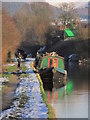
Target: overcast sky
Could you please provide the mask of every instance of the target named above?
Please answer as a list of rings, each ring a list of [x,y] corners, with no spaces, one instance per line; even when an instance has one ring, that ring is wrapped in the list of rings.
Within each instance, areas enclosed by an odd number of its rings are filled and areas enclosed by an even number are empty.
[[[75,6],[77,7],[81,7],[82,6],[87,2],[89,2],[89,0],[46,0],[47,3],[48,1],[51,5],[56,6],[58,7],[59,3],[64,2],[74,2]]]
[[[90,0],[0,0],[0,1],[5,2],[46,2],[44,1],[54,4],[54,3],[65,2],[88,2]]]
[[[59,3],[64,2],[74,2],[75,6],[77,7],[81,7],[87,2],[89,2],[89,0],[0,0],[3,2],[47,2],[52,5],[58,7]]]
[[[47,0],[45,1],[54,3],[55,1],[55,3],[62,2],[89,2],[89,0]]]

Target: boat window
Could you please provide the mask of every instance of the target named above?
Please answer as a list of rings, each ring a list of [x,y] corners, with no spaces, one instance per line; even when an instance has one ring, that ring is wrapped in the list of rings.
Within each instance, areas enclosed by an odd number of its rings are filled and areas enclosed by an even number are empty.
[[[58,68],[58,59],[56,58],[52,59],[54,58],[50,59],[49,58],[48,64],[48,68],[53,67]]]
[[[54,59],[54,67],[57,67],[57,59]]]
[[[52,67],[53,61],[52,63],[52,59],[50,59],[50,67]]]

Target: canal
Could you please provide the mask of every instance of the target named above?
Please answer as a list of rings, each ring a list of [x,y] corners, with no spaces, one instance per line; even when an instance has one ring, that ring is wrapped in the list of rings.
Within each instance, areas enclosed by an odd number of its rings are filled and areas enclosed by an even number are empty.
[[[49,84],[49,88],[45,90],[46,97],[48,98],[48,102],[50,102],[50,103],[53,107],[55,110],[57,119],[58,118],[88,118],[88,68],[90,68],[86,65],[80,65],[77,63],[66,63],[66,67],[68,74],[67,78],[67,82],[66,86],[56,89],[53,85],[52,91],[50,86]],[[50,91],[49,89],[50,87]]]

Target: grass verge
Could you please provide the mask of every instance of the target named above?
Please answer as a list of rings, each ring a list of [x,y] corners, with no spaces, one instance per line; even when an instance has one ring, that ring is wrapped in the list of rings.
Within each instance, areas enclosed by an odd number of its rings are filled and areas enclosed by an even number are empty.
[[[43,100],[45,103],[48,109],[48,119],[54,118],[52,119],[56,120],[56,117],[55,112],[53,108],[50,104],[49,102],[48,104],[48,101],[46,97],[45,96],[44,88],[43,87],[43,83],[39,74],[37,72],[37,77],[40,83],[40,88]],[[36,70],[34,66],[34,63],[32,61],[31,66],[35,72],[35,70]]]
[[[13,94],[15,90],[18,83],[19,83],[19,79],[18,81],[19,77],[21,77],[19,78],[26,77],[30,74],[20,74],[20,76],[15,76],[17,75],[11,74],[2,74],[2,77],[4,77],[8,79],[9,81],[3,83],[0,93],[0,94],[2,97],[3,102],[2,103],[2,108],[3,110],[9,108],[9,107],[12,103],[13,99],[14,95],[13,97],[14,94]],[[16,64],[12,66],[8,66],[4,65],[3,68],[3,72],[7,72],[5,73],[12,72],[17,72],[18,68],[17,69],[17,64]],[[23,93],[20,98],[22,99],[19,99],[19,104],[20,102],[19,106],[22,107],[23,107],[26,101],[27,100],[25,95]],[[21,69],[23,72],[27,70],[28,70],[28,68],[22,64],[21,65]]]
[[[21,65],[22,72],[26,72],[24,71],[29,70],[25,65]]]
[[[28,71],[30,69],[24,65],[21,65],[21,68],[22,72]],[[30,75],[28,74],[20,74],[19,78],[29,77],[28,76]]]
[[[29,74],[22,74],[18,77],[20,78],[24,78],[29,76]]]
[[[13,84],[15,80],[16,79],[18,79],[12,74],[2,74],[2,77],[6,77],[9,81],[4,83],[4,85],[2,87],[2,94],[4,94],[8,91],[6,90],[10,87],[7,85],[9,84]],[[17,67],[16,65],[12,66],[3,66],[3,72],[15,72]],[[8,83],[8,84],[7,84],[7,83]]]

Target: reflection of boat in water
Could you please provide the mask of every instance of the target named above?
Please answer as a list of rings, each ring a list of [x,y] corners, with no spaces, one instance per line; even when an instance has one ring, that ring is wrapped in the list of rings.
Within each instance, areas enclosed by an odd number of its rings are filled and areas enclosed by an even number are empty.
[[[51,92],[49,88],[46,90],[45,91],[46,98],[48,99],[48,103],[49,102],[55,101],[56,102],[60,100],[60,102],[65,95],[66,94],[70,95],[72,92],[73,86],[73,82],[70,80],[69,80],[66,85],[67,86],[64,86],[60,88],[56,89],[54,88],[53,87]],[[47,85],[46,84],[46,86],[47,86]]]
[[[53,52],[51,53],[47,53],[44,55],[43,53],[42,57],[38,52],[37,58],[36,56],[35,66],[39,73],[43,82],[48,82],[49,85],[51,81],[52,83],[53,81],[53,87],[57,88],[63,86],[65,83],[67,75],[67,71],[65,70],[64,63],[64,58],[60,56],[57,56],[59,55],[55,53],[57,52]]]
[[[53,88],[52,92],[50,91],[45,91],[45,95],[49,103],[50,102],[55,101],[56,103],[59,99],[60,101],[65,95],[65,87],[61,87],[63,88],[56,89],[54,90]]]

